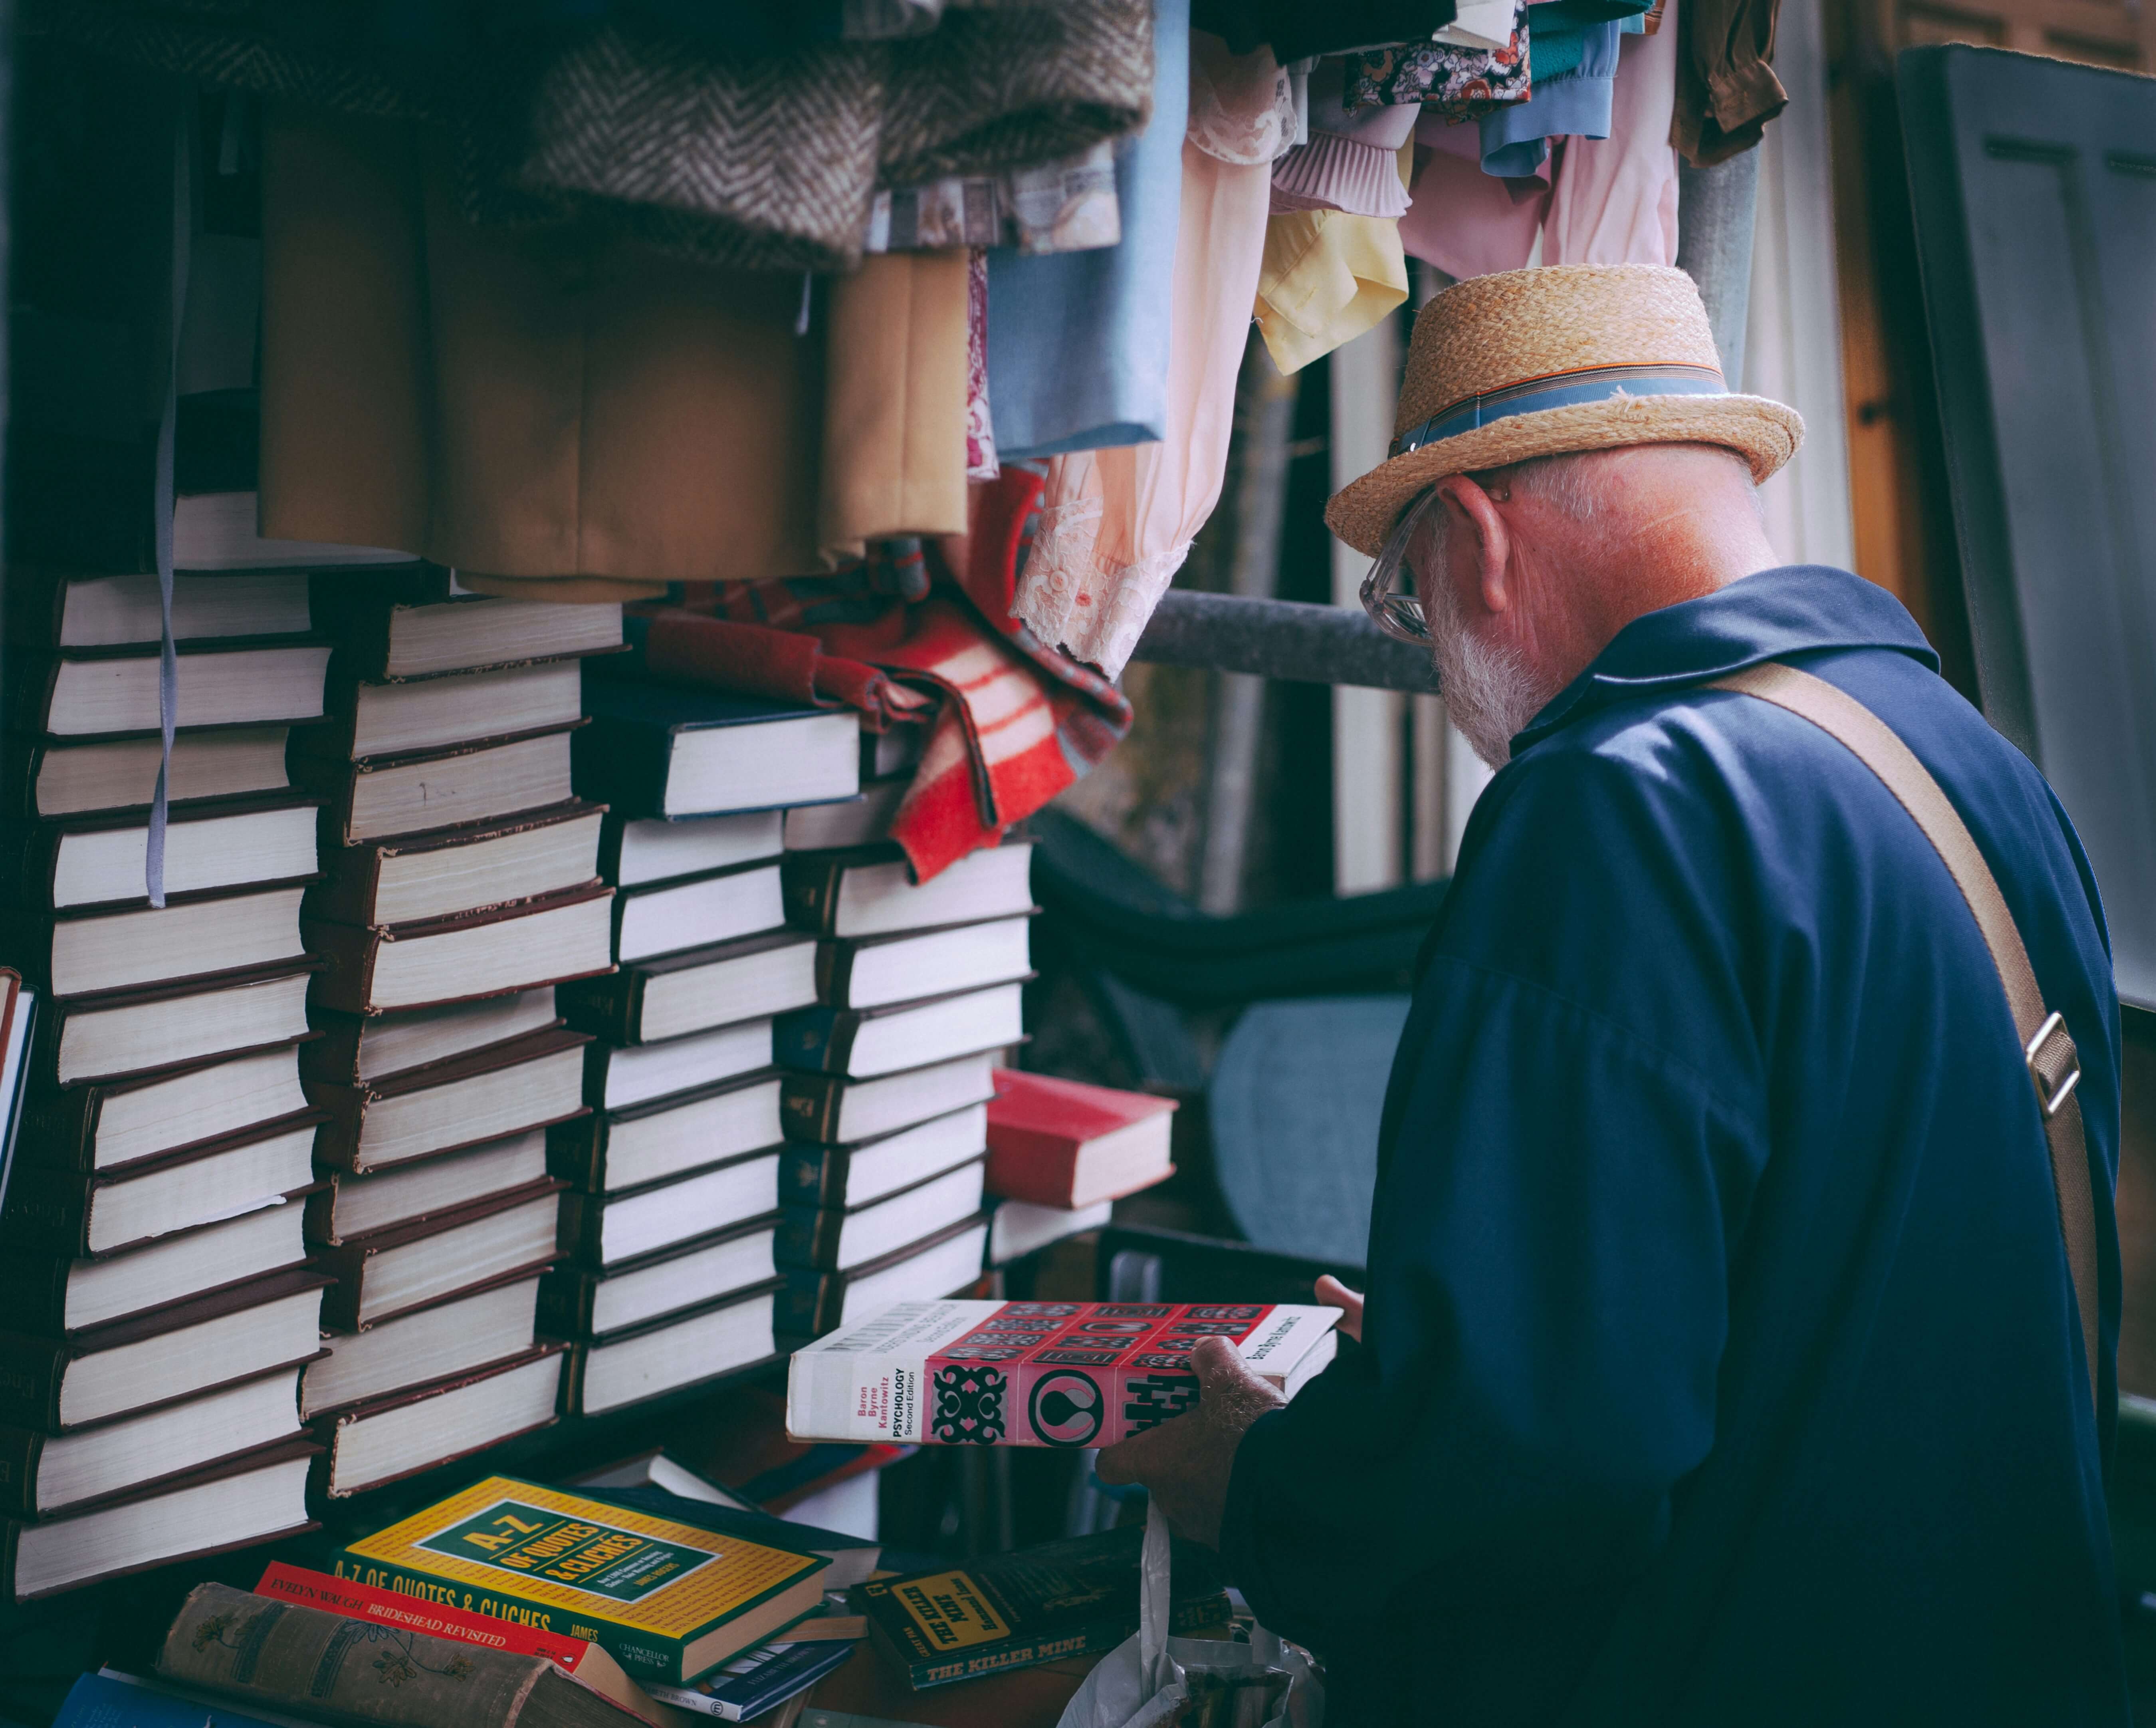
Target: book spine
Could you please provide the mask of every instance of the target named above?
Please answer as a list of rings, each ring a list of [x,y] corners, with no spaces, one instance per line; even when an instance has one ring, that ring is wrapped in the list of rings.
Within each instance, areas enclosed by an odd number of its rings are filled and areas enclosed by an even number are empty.
[[[541,1282],[536,1316],[536,1330],[543,1335],[572,1339],[590,1330],[596,1299],[598,1280],[572,1268],[557,1268],[546,1273]]]
[[[355,1171],[359,1168],[360,1144],[364,1119],[371,1095],[364,1085],[327,1083],[305,1081],[302,1088],[311,1107],[326,1112],[329,1119],[320,1126],[313,1154],[317,1162],[342,1170]]]
[[[45,1436],[38,1429],[13,1425],[0,1427],[0,1515],[33,1519],[38,1512],[36,1489],[37,1466]]]
[[[841,863],[795,856],[786,857],[782,863],[782,891],[783,908],[788,923],[826,937],[833,935],[839,892],[844,873]]]
[[[844,1075],[849,1062],[854,1036],[859,1024],[857,1015],[822,1005],[776,1016],[773,1021],[774,1061],[786,1067]]]
[[[549,1175],[570,1184],[572,1190],[593,1194],[603,1190],[608,1119],[603,1113],[596,1113],[551,1126],[547,1131],[547,1163]]]
[[[64,1330],[68,1286],[74,1262],[72,1257],[19,1252],[0,1253],[0,1314],[5,1314],[8,1329],[19,1333],[57,1334]]]
[[[105,1096],[105,1088],[92,1084],[26,1098],[24,1113],[18,1130],[14,1157],[18,1171],[33,1166],[88,1174],[94,1167],[96,1120]]]
[[[608,805],[613,813],[626,820],[663,817],[671,750],[671,737],[663,729],[601,716],[573,734],[571,746],[572,787],[577,797]]]
[[[781,1155],[779,1189],[782,1203],[791,1206],[832,1206],[844,1205],[850,1155],[842,1148],[826,1146],[788,1146]]]
[[[842,1211],[826,1207],[785,1206],[774,1241],[774,1256],[783,1263],[798,1267],[829,1268],[835,1267],[841,1243],[845,1216]]]
[[[369,928],[302,918],[302,938],[307,951],[328,961],[326,969],[315,976],[310,1005],[359,1015],[366,1011],[379,937]]]
[[[819,1003],[840,1007],[846,1006],[855,947],[850,943],[825,939],[818,943],[815,962],[816,988]]]
[[[1072,1139],[1037,1130],[1018,1129],[991,1122],[985,1185],[995,1195],[1051,1207],[1069,1208],[1072,1204],[1079,1147]]]
[[[1128,1638],[1135,1627],[1129,1618],[1104,1618],[1025,1639],[973,1657],[956,1659],[937,1653],[923,1657],[903,1648],[879,1617],[870,1616],[870,1634],[881,1650],[906,1675],[912,1689],[921,1689],[1006,1670],[1086,1657],[1108,1650]],[[1168,1631],[1180,1636],[1220,1626],[1230,1612],[1224,1596],[1213,1595],[1171,1603]]]
[[[50,700],[57,683],[61,661],[57,655],[26,656],[10,668],[11,676],[7,681],[8,699],[3,707],[10,730],[33,735],[46,735]]]
[[[156,1672],[179,1683],[333,1719],[392,1722],[456,1721],[477,1728],[511,1728],[534,1687],[552,1666],[544,1657],[511,1653],[413,1632],[389,1647],[400,1657],[396,1684],[386,1686],[370,1647],[367,1623],[216,1584],[203,1584],[190,1592],[156,1658]]]
[[[380,848],[369,845],[335,848],[320,847],[319,855],[326,875],[308,889],[303,905],[303,917],[362,928],[375,923],[374,908],[381,862]]]
[[[54,1340],[24,1336],[0,1336],[0,1422],[48,1430],[59,1428],[61,1386],[72,1354],[64,1344]]]
[[[596,1111],[605,1108],[607,1075],[613,1046],[602,1039],[585,1047],[583,1083],[584,1101]],[[618,909],[621,903],[618,897],[615,903]]]
[[[337,1282],[324,1289],[320,1324],[326,1329],[355,1334],[360,1330],[358,1318],[367,1256],[348,1242],[320,1249],[309,1259],[309,1268],[331,1275]]]
[[[318,1016],[314,1018],[319,1036],[299,1047],[299,1067],[303,1085],[352,1086],[358,1083],[358,1053],[362,1022],[344,1016]]]
[[[74,1254],[87,1253],[87,1236],[93,1191],[91,1179],[75,1170],[26,1168],[15,1171],[0,1209],[0,1243],[14,1248]]]
[[[814,1338],[833,1329],[843,1304],[844,1282],[843,1274],[791,1266],[784,1269],[785,1283],[774,1295],[773,1328],[776,1333]]]
[[[49,904],[53,899],[61,833],[49,825],[36,823],[23,825],[13,843],[0,844],[0,901],[20,904]]]
[[[682,1643],[646,1631],[619,1626],[608,1620],[582,1620],[564,1609],[531,1602],[506,1591],[498,1594],[429,1577],[423,1574],[346,1551],[338,1554],[329,1568],[333,1576],[366,1585],[556,1634],[598,1643],[640,1681],[648,1678],[681,1685]]]
[[[639,1024],[645,979],[639,971],[624,969],[605,976],[557,985],[557,1005],[569,1026],[617,1045],[639,1043]],[[610,881],[613,872],[609,865],[602,873]]]
[[[336,1178],[333,1174],[326,1185],[306,1196],[303,1215],[303,1230],[305,1242],[311,1247],[335,1247],[341,1242],[336,1230],[335,1206],[336,1193]]]
[[[562,1195],[557,1220],[557,1252],[594,1267],[600,1263],[605,1200],[600,1194],[571,1191]]]
[[[832,1076],[794,1073],[784,1077],[781,1100],[782,1129],[788,1139],[828,1144],[839,1139],[838,1129],[844,1099],[844,1085]]]

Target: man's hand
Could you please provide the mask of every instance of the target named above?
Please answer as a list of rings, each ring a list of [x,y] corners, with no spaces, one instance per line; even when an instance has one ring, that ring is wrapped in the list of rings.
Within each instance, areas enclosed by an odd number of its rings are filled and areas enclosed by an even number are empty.
[[[1138,1482],[1147,1487],[1177,1534],[1217,1549],[1235,1452],[1245,1432],[1260,1417],[1286,1401],[1278,1392],[1245,1368],[1237,1349],[1224,1339],[1208,1336],[1194,1349],[1190,1364],[1201,1387],[1198,1408],[1101,1451],[1096,1468],[1101,1482],[1114,1485]]]
[[[1364,1302],[1363,1297],[1329,1274],[1321,1276],[1315,1283],[1314,1293],[1318,1305],[1336,1307],[1344,1311],[1336,1327],[1340,1333],[1358,1341],[1361,1341]]]

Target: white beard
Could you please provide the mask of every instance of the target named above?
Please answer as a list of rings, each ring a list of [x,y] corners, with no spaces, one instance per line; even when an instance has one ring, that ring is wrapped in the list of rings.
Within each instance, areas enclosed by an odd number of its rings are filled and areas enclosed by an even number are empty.
[[[1480,759],[1494,770],[1509,761],[1510,742],[1558,692],[1536,676],[1514,649],[1483,641],[1466,626],[1449,585],[1437,584],[1439,607],[1427,618],[1448,717]]]

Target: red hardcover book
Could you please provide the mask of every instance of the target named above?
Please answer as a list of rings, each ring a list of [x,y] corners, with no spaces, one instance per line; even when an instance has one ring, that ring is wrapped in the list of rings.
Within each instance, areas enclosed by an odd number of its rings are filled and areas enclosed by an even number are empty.
[[[996,1094],[988,1106],[988,1192],[1050,1207],[1075,1209],[1123,1196],[1163,1180],[1174,1172],[1168,1149],[1173,1100],[1029,1072],[998,1068],[993,1076]]]

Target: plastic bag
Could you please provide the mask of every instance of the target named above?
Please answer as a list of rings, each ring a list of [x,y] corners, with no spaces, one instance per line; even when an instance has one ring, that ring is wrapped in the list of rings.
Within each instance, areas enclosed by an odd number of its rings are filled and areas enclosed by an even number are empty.
[[[1170,1540],[1167,1520],[1156,1501],[1150,1505],[1142,1557],[1140,1631],[1101,1659],[1066,1706],[1057,1728],[1152,1728],[1172,1720],[1190,1696],[1189,1671],[1271,1667],[1290,1677],[1284,1704],[1260,1728],[1323,1728],[1323,1689],[1302,1652],[1259,1626],[1248,1643],[1170,1637],[1167,1632],[1170,1606]]]

